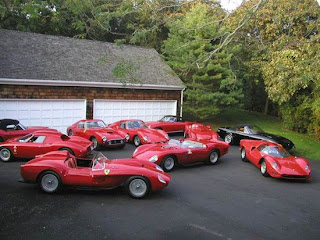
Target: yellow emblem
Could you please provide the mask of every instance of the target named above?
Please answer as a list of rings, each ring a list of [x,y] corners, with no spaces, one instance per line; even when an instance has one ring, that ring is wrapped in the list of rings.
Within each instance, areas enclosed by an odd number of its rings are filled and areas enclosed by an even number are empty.
[[[105,169],[104,171],[105,175],[108,175],[110,173],[110,169]]]

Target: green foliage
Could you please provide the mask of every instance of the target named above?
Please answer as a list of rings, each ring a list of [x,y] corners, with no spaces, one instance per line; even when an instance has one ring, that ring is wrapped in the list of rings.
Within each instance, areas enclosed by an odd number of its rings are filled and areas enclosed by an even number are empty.
[[[131,83],[135,83],[139,82],[134,76],[135,71],[139,69],[139,67],[130,61],[128,60],[120,60],[112,70],[112,72],[116,77],[120,78],[122,83],[124,84]]]
[[[222,37],[228,29],[220,28],[218,19],[223,18],[224,13],[219,7],[210,5],[205,3],[196,2],[185,15],[177,17],[168,24],[169,32],[169,37],[164,43],[162,50],[165,57],[168,63],[178,74],[187,86],[185,93],[184,110],[190,118],[197,119],[206,119],[213,115],[218,113],[222,108],[236,105],[242,97],[241,90],[241,84],[232,73],[228,65],[233,54],[223,51],[219,52],[210,58],[208,57],[211,51],[217,48]]]

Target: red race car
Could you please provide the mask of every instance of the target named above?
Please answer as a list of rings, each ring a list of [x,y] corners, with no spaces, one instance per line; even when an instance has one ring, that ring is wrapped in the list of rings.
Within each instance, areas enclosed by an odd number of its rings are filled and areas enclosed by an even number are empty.
[[[185,138],[189,138],[199,140],[212,140],[214,141],[218,139],[218,133],[211,129],[212,128],[208,125],[206,126],[202,124],[198,123],[192,123],[194,124],[186,125],[185,130]]]
[[[241,159],[244,161],[249,161],[259,168],[264,177],[270,176],[275,178],[298,179],[303,179],[307,180],[311,179],[311,168],[309,163],[307,159],[296,157],[291,155],[279,144],[266,141],[256,140],[241,140],[240,143]]]
[[[68,136],[79,136],[87,139],[93,142],[94,149],[99,149],[101,146],[110,148],[115,147],[120,147],[120,148],[124,147],[130,136],[120,131],[117,131],[111,128],[107,128],[107,126],[102,120],[94,119],[89,119],[85,120],[81,120],[77,122],[71,126],[67,128],[67,132]]]
[[[21,166],[21,174],[23,182],[38,183],[41,189],[48,193],[53,193],[59,190],[62,185],[68,186],[89,187],[109,189],[124,185],[129,194],[135,198],[140,198],[144,197],[151,191],[157,191],[162,189],[168,185],[170,181],[170,175],[164,173],[162,169],[155,164],[147,162],[137,162],[136,160],[128,159],[108,160],[102,153],[98,152],[93,159],[79,159],[70,154],[66,151],[54,151],[43,155],[41,155]]]
[[[146,144],[157,143],[166,142],[169,140],[169,136],[163,130],[153,129],[149,129],[142,120],[134,119],[130,119],[132,120],[122,120],[109,125],[109,127],[115,129],[124,134],[128,134],[129,136],[129,141],[133,142],[135,146],[138,146],[142,144]]]
[[[14,158],[20,158],[29,159],[33,158],[37,155],[46,153],[51,151],[62,150],[67,150],[72,154],[78,157],[84,157],[90,153],[93,148],[93,145],[90,141],[80,137],[72,136],[74,137],[69,137],[59,132],[54,132],[43,130],[42,131],[38,131],[19,138],[11,139],[4,143],[0,144],[0,159],[5,162],[12,160]]]
[[[161,119],[159,121],[147,122],[146,123],[147,126],[154,129],[161,129],[168,133],[183,132],[185,131],[185,127],[187,124],[191,124],[194,122],[184,122],[181,117],[179,117],[171,115],[166,115],[168,116],[165,116]]]
[[[46,127],[26,127],[21,124],[18,120],[8,119],[1,119],[0,122],[0,142],[2,142],[6,141],[11,138],[13,138],[20,137],[38,130],[43,130],[58,131],[54,129],[50,129]]]
[[[183,139],[179,140],[171,139],[168,143],[147,145],[138,147],[134,152],[132,157],[141,160],[147,160],[155,163],[159,165],[167,172],[171,171],[176,165],[185,165],[192,164],[198,162],[205,162],[209,164],[215,164],[219,158],[227,153],[229,149],[229,144],[218,140],[214,142],[206,140],[195,141],[190,139]]]

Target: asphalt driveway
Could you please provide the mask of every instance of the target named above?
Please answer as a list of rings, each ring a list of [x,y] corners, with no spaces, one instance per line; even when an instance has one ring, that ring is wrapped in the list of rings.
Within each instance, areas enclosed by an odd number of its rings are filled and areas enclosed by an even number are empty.
[[[320,162],[311,161],[313,179],[312,183],[296,182],[263,177],[257,168],[249,163],[243,163],[240,159],[240,154],[237,147],[233,146],[228,154],[221,158],[220,162],[213,166],[201,165],[179,168],[172,172],[172,180],[169,186],[161,192],[151,194],[146,199],[138,200],[130,198],[122,188],[108,191],[95,191],[66,189],[57,194],[51,195],[40,192],[36,185],[18,183],[20,167],[23,161],[4,163],[0,162],[0,239],[138,239],[291,239],[320,239]],[[123,150],[102,151],[111,159],[126,157],[130,157],[135,148],[132,144],[127,144]]]

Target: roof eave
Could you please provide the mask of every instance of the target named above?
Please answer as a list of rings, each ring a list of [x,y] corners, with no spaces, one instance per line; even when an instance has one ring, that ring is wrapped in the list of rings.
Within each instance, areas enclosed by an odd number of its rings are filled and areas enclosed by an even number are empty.
[[[186,88],[183,86],[165,85],[145,84],[127,83],[127,84],[111,82],[92,82],[76,81],[54,80],[49,80],[27,79],[20,79],[4,78],[0,78],[0,84],[5,85],[27,85],[50,86],[65,86],[90,87],[113,88],[118,88],[137,89],[141,89],[164,90],[183,90]]]

